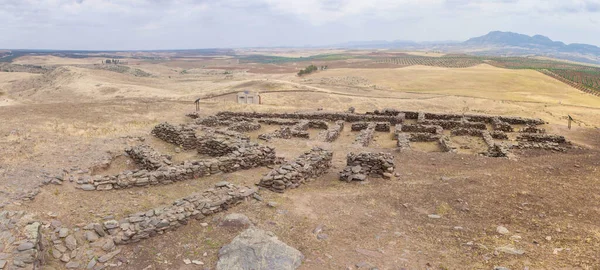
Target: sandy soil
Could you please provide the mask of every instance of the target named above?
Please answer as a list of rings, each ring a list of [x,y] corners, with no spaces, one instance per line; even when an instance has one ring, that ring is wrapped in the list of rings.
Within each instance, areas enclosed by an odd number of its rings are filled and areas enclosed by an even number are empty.
[[[343,168],[346,152],[366,150],[350,145],[356,134],[346,129],[335,143],[327,144],[314,139],[274,140],[268,143],[283,157],[292,158],[316,144],[334,150],[334,166],[327,175],[283,195],[262,191],[265,201],[244,204],[231,210],[247,215],[258,227],[273,231],[283,241],[301,251],[307,257],[300,269],[356,269],[355,265],[365,263],[383,269],[490,269],[497,266],[519,269],[596,269],[600,262],[600,181],[599,175],[600,161],[600,98],[585,94],[535,72],[506,70],[485,66],[463,69],[413,67],[400,69],[330,69],[300,79],[292,73],[251,73],[223,74],[224,69],[190,68],[190,61],[142,62],[138,67],[155,75],[147,78],[83,67],[64,66],[47,75],[0,73],[0,100],[12,99],[10,106],[0,106],[0,202],[5,209],[30,211],[46,218],[48,212],[55,212],[64,224],[70,225],[99,220],[108,215],[119,217],[170,202],[223,180],[252,186],[269,169],[261,168],[181,182],[166,186],[91,193],[75,189],[73,184],[39,186],[42,180],[69,170],[95,168],[101,161],[122,155],[124,147],[141,143],[140,138],[160,151],[175,155],[176,161],[193,157],[193,152],[175,153],[175,147],[152,137],[149,132],[153,126],[162,121],[181,123],[188,121],[183,115],[194,109],[193,98],[210,94],[226,94],[201,101],[201,114],[208,115],[223,110],[263,111],[344,110],[351,106],[362,112],[386,107],[439,112],[463,112],[540,117],[549,122],[545,127],[549,132],[564,135],[582,148],[563,153],[532,151],[517,152],[517,160],[488,158],[475,155],[481,146],[481,141],[457,137],[454,142],[469,146],[458,154],[441,153],[427,143],[407,152],[395,152],[390,134],[378,133],[369,150],[395,153],[398,177],[392,180],[372,179],[365,183],[349,184],[337,180],[337,172]],[[209,225],[205,227],[194,221],[177,231],[124,247],[120,257],[127,262],[121,269],[195,269],[183,263],[184,258],[201,260],[212,270],[217,259],[217,251],[238,233],[216,226],[223,213],[205,220]],[[231,94],[241,89],[262,90],[263,105],[235,105]],[[122,170],[129,167],[127,158],[117,157],[104,173]],[[497,248],[508,245],[525,250],[524,256],[494,252]],[[319,224],[329,238],[319,241],[312,232]],[[44,269],[63,269],[64,264],[50,259]],[[565,118],[568,113],[578,121],[572,130],[567,129]],[[32,190],[41,192],[31,201],[19,201]],[[496,233],[496,226],[505,226],[511,232],[507,236]],[[278,202],[276,209],[265,205],[268,201]],[[441,219],[430,219],[428,214],[438,214]],[[274,127],[267,126],[252,136]]]

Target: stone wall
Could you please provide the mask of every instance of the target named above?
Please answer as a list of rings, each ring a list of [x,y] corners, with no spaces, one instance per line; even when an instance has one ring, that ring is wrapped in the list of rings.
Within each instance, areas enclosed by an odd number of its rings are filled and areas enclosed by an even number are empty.
[[[161,167],[157,170],[153,171],[144,170],[126,171],[116,175],[98,175],[91,177],[84,177],[77,179],[77,183],[82,190],[89,191],[95,190],[100,191],[164,184],[170,184],[174,182],[181,181],[203,177],[219,173],[226,173],[244,169],[248,169],[263,166],[271,165],[277,162],[278,158],[276,156],[274,148],[267,146],[262,146],[255,143],[246,143],[228,154],[217,158],[210,159],[186,161],[178,165]]]
[[[408,149],[410,148],[410,144],[409,135],[404,133],[399,133],[395,135],[397,142],[397,146],[399,149],[400,150]]]
[[[465,128],[473,128],[482,130],[487,129],[486,124],[481,122],[472,122],[461,120],[462,121],[450,120],[425,120],[418,123],[425,125],[435,125],[440,126],[444,129]]]
[[[447,152],[456,153],[458,148],[451,140],[448,136],[441,136],[439,140],[438,141],[442,151]]]
[[[161,234],[168,231],[172,231],[186,224],[192,219],[202,219],[208,216],[228,209],[240,203],[245,199],[256,193],[256,189],[248,187],[238,187],[232,184],[225,182],[219,182],[214,188],[174,201],[171,205],[133,214],[119,221],[115,220],[109,220],[102,223],[90,223],[85,229],[113,238],[116,245],[134,243]]]
[[[457,128],[450,131],[453,136],[470,136],[481,137],[482,135],[483,130],[476,129],[470,128]]]
[[[347,122],[357,122],[361,121],[372,122],[388,122],[392,124],[402,123],[404,118],[397,116],[378,115],[335,112],[323,112],[301,113],[270,113],[248,112],[235,112],[225,111],[217,113],[218,116],[235,117],[264,118],[275,118],[294,119],[317,120],[335,121],[340,120]]]
[[[285,189],[296,188],[305,182],[313,178],[320,176],[326,172],[331,167],[333,152],[316,147],[310,151],[306,152],[296,159],[274,169],[264,176],[263,176],[258,185],[273,191],[282,193]]]
[[[326,132],[325,130],[325,134],[324,137],[325,142],[332,142],[336,140],[338,138],[344,127],[344,121],[340,120],[337,120],[334,125],[330,126]]]
[[[442,134],[443,130],[442,126],[437,125],[433,125],[413,124],[407,124],[405,125],[400,125],[398,128],[398,124],[397,126],[397,130],[399,128],[402,133],[403,132],[410,132],[423,133]]]
[[[142,144],[144,145],[139,145],[126,149],[125,151],[134,161],[137,164],[142,168],[148,170],[155,170],[163,166],[172,164],[171,159],[172,157],[168,155],[163,155],[154,150],[153,148],[148,145]]]
[[[375,129],[376,123],[370,122],[372,123],[369,123],[366,129],[361,130],[355,140],[355,144],[362,145],[360,146],[366,147],[369,145],[373,138],[374,133]]]
[[[260,124],[261,123],[269,125],[294,125],[298,123],[300,121],[298,120],[289,119],[269,118],[261,118],[257,120]]]
[[[42,244],[41,229],[41,223],[35,220],[34,216],[23,211],[0,211],[0,269],[40,269],[43,255],[44,248]]]
[[[439,141],[439,140],[442,136],[438,134],[424,133],[409,133],[408,138],[410,142],[432,142]]]
[[[351,124],[351,131],[360,131],[368,128],[369,124],[368,122],[356,122]]]
[[[151,134],[165,141],[179,146],[186,150],[195,148],[197,139],[195,133],[195,129],[185,125],[174,126],[166,122],[159,124],[152,129]]]
[[[239,132],[249,132],[253,131],[258,130],[261,128],[261,125],[257,123],[253,122],[243,121],[241,122],[235,123],[230,125],[228,128],[228,130]]]
[[[207,136],[198,140],[198,144],[197,149],[199,154],[204,154],[215,157],[224,156],[229,154],[241,148],[245,148],[246,145],[250,144],[246,141],[239,140],[231,137],[223,137]]]
[[[309,121],[309,128],[320,129],[328,130],[329,126],[327,122],[323,120],[313,120]]]
[[[518,131],[521,133],[536,133],[541,134],[546,133],[545,129],[536,127],[535,125],[528,125]]]
[[[404,111],[393,109],[385,109],[381,111],[376,110],[373,112],[367,112],[367,114],[394,116],[398,116],[399,114],[403,114],[403,118],[409,119],[426,120],[448,120],[457,121],[463,119],[474,122],[492,123],[492,119],[496,117],[500,120],[509,124],[539,125],[546,123],[543,120],[538,118],[529,118],[505,116],[492,116],[488,115],[466,114],[438,113],[425,113],[413,111]]]
[[[508,138],[507,134],[502,131],[496,130],[490,132],[491,136],[495,139],[507,140]]]
[[[492,119],[492,123],[491,123],[494,130],[497,130],[507,132],[512,132],[514,131],[512,126],[509,123],[502,121],[497,117],[493,117]]]
[[[547,134],[546,134],[523,133],[516,137],[518,141],[539,142],[549,142],[565,144],[567,143],[567,141],[564,136]]]
[[[347,156],[347,165],[345,169],[339,173],[340,180],[349,182],[354,181],[364,181],[368,177],[378,177],[391,178],[395,168],[393,155],[388,153],[376,153],[364,152],[356,154],[351,152]]]

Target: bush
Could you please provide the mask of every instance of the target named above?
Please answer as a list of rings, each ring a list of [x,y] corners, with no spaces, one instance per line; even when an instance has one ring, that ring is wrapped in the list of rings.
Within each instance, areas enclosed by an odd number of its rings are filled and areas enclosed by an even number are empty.
[[[298,74],[298,76],[301,76],[305,74],[309,74],[313,72],[318,70],[319,68],[317,66],[310,64],[312,65],[310,65],[304,69],[299,71]]]

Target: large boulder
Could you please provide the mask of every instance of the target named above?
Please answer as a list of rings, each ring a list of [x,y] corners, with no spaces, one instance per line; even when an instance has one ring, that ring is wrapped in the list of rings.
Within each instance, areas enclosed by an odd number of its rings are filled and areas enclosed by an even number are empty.
[[[219,252],[219,258],[216,270],[235,270],[239,269],[248,270],[267,270],[276,269],[280,270],[293,269],[297,269],[301,264],[304,257],[302,253],[280,241],[271,232],[267,232],[253,227],[251,227],[233,239],[231,243],[221,248]]]

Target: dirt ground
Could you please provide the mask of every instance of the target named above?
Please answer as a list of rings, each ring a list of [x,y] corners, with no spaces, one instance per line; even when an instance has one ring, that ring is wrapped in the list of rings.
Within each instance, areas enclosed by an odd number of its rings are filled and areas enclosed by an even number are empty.
[[[324,176],[284,194],[260,191],[264,201],[251,201],[202,221],[193,221],[176,231],[134,244],[126,245],[117,260],[125,262],[119,269],[198,269],[184,264],[183,259],[200,260],[207,269],[214,269],[219,248],[235,237],[239,232],[217,226],[219,219],[227,213],[235,212],[247,215],[257,227],[272,231],[285,243],[301,251],[306,257],[300,269],[368,269],[493,269],[496,265],[514,269],[600,269],[600,98],[582,93],[550,78],[527,71],[508,71],[487,66],[461,69],[444,69],[420,67],[399,69],[361,69],[361,64],[344,63],[349,68],[336,68],[298,79],[293,71],[252,73],[259,69],[290,69],[288,67],[230,65],[244,68],[238,73],[224,74],[227,69],[202,68],[201,60],[165,63],[142,62],[134,66],[154,75],[148,78],[77,66],[69,60],[28,58],[21,61],[64,64],[50,74],[0,73],[0,101],[12,100],[0,108],[0,205],[9,210],[26,210],[49,220],[48,212],[56,213],[63,224],[75,226],[113,216],[117,218],[176,200],[225,180],[239,185],[253,185],[270,169],[260,168],[180,182],[170,185],[103,192],[83,192],[68,180],[62,185],[41,185],[43,180],[63,173],[96,168],[108,160],[114,159],[109,167],[96,173],[112,173],[131,167],[131,161],[120,156],[126,146],[146,143],[178,160],[194,158],[194,151],[175,153],[175,146],[162,142],[148,133],[159,122],[183,123],[190,120],[183,116],[194,109],[193,100],[200,96],[224,94],[201,102],[201,114],[210,115],[222,110],[251,111],[311,111],[319,108],[341,111],[353,106],[360,112],[389,107],[401,109],[437,112],[460,112],[539,117],[550,123],[545,126],[548,132],[563,135],[578,146],[565,153],[531,150],[516,152],[516,160],[476,156],[482,142],[456,137],[454,142],[470,146],[458,154],[442,153],[429,144],[417,145],[410,151],[396,152],[391,134],[377,133],[375,142],[367,149],[351,145],[355,135],[347,126],[339,139],[331,144],[312,139],[274,140],[265,144],[275,146],[277,154],[290,160],[316,144],[334,151],[333,168]],[[366,150],[394,153],[398,177],[390,180],[372,179],[364,183],[339,182],[337,173],[343,169],[347,152]],[[263,105],[233,104],[233,93],[243,89],[272,91],[261,94]],[[63,263],[51,259],[43,269],[64,269]],[[525,251],[521,256],[501,252],[507,246]],[[566,126],[567,113],[578,120],[570,131]],[[318,239],[312,231],[321,226],[327,239]],[[505,226],[511,233],[502,236],[495,231],[498,226]],[[273,55],[303,55],[298,52],[275,51]],[[265,125],[255,136],[274,127]],[[265,202],[277,202],[277,207],[269,207]],[[429,218],[432,213],[441,218]]]

